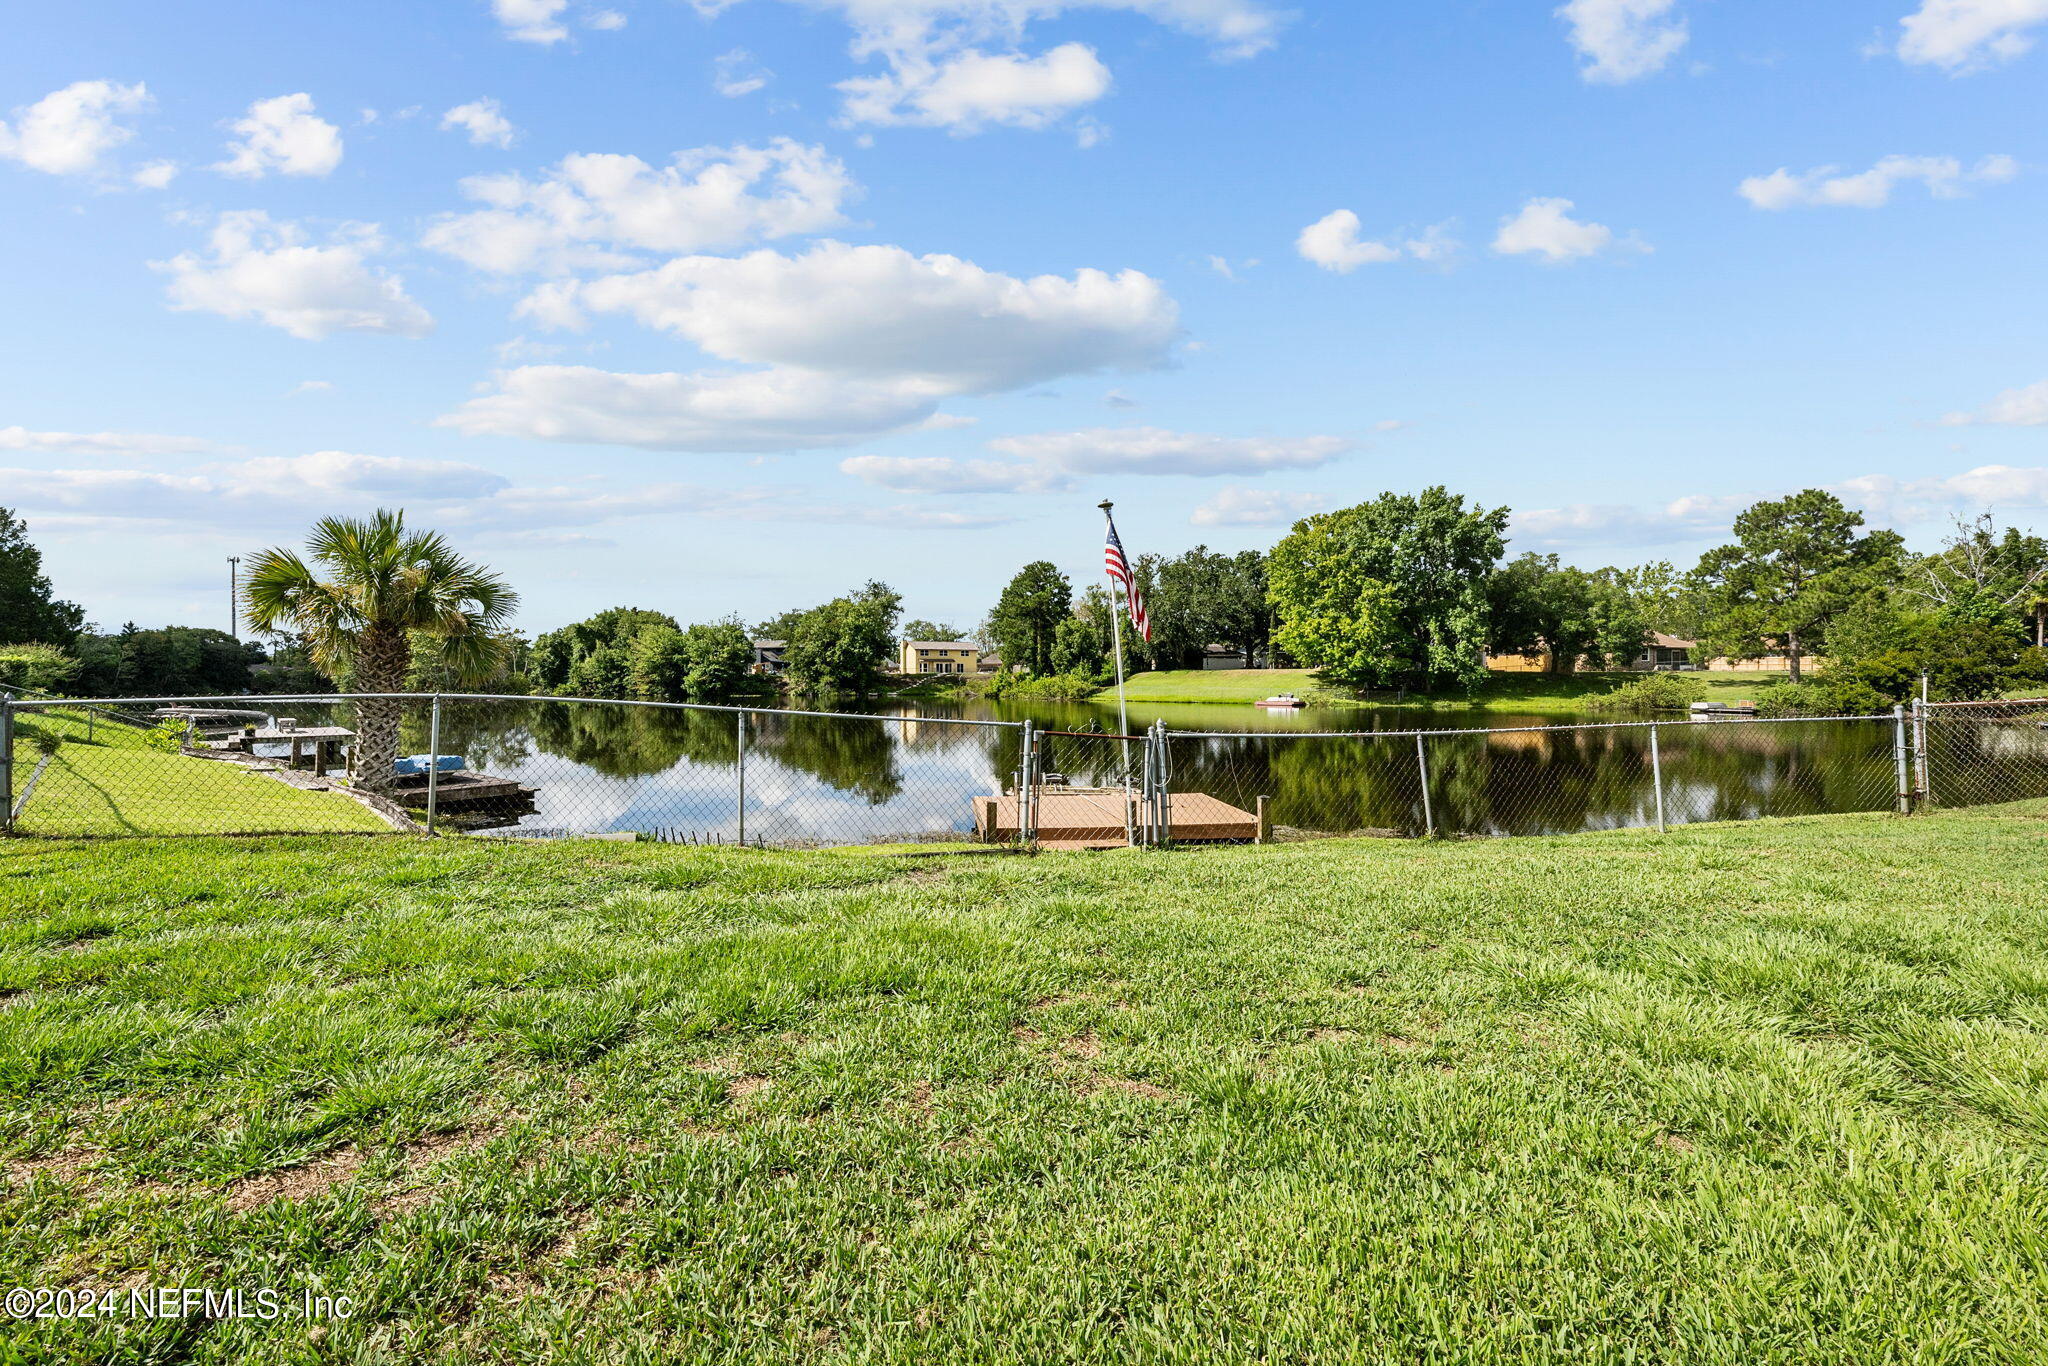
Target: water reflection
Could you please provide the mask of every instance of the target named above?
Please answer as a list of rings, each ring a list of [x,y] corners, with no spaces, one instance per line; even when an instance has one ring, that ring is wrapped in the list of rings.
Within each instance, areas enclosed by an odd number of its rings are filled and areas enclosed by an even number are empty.
[[[464,755],[470,767],[537,788],[536,809],[516,822],[524,830],[665,832],[686,838],[737,839],[800,844],[967,837],[972,828],[971,798],[1007,789],[1020,763],[1019,730],[959,722],[1029,717],[1046,731],[1045,766],[1079,785],[1116,786],[1137,747],[1100,732],[1114,725],[1114,712],[1086,705],[893,707],[853,719],[766,710],[746,713],[744,763],[736,714],[539,702],[446,704],[441,750]],[[1443,834],[1526,835],[1653,824],[1658,796],[1648,731],[1641,727],[1558,729],[1558,718],[1486,716],[1486,724],[1544,726],[1515,733],[1432,735],[1418,760],[1413,736],[1372,734],[1322,739],[1301,732],[1325,729],[1454,729],[1472,724],[1467,715],[1352,712],[1268,715],[1247,707],[1133,711],[1133,729],[1169,717],[1173,790],[1208,793],[1249,812],[1263,795],[1282,834],[1419,833],[1429,818]],[[1665,814],[1670,823],[1890,808],[1895,794],[1891,722],[1692,724],[1676,720],[1658,728]],[[427,749],[425,716],[408,716],[405,750]],[[1223,729],[1233,720],[1237,734],[1187,735],[1188,730]]]

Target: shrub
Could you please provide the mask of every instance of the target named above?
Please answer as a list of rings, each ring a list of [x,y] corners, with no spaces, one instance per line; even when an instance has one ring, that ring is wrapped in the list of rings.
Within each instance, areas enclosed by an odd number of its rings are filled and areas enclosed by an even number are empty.
[[[164,753],[178,753],[182,747],[186,728],[183,722],[166,719],[142,735],[143,743],[147,748]]]
[[[1611,692],[1592,699],[1588,705],[1595,710],[1638,711],[1685,710],[1693,703],[1706,699],[1706,683],[1696,675],[1683,673],[1651,673],[1625,683]]]

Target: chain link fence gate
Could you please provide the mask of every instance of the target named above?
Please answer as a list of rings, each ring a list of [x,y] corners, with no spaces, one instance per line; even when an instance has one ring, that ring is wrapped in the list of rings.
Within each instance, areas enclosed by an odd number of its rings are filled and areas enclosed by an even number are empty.
[[[2023,814],[2048,814],[2048,698],[1919,704],[1915,710],[1915,731],[1922,737],[1919,744],[1918,783],[1930,805],[1944,807],[2015,805]]]

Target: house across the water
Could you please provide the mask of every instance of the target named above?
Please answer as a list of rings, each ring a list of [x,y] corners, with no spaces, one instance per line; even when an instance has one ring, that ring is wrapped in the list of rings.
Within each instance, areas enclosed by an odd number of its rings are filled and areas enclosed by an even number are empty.
[[[899,672],[906,675],[963,674],[978,672],[981,650],[975,643],[964,641],[924,641],[904,640],[900,647]]]

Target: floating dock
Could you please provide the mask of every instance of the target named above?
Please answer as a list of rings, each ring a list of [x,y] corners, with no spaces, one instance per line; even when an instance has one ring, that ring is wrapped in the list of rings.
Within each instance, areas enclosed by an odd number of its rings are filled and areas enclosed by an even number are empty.
[[[1068,789],[1045,789],[1036,798],[1036,831],[1038,847],[1055,850],[1095,850],[1125,847],[1129,842],[1129,796],[1121,789]],[[1203,793],[1175,793],[1169,797],[1171,839],[1179,843],[1253,843],[1265,838],[1258,816]],[[1016,794],[974,798],[976,837],[987,843],[1015,842],[1020,836],[1019,801]]]
[[[440,811],[449,813],[476,812],[495,814],[524,814],[533,810],[537,789],[509,779],[467,770],[440,773],[436,787],[436,805]],[[418,775],[407,779],[387,795],[406,809],[425,811],[429,792],[425,775]]]

